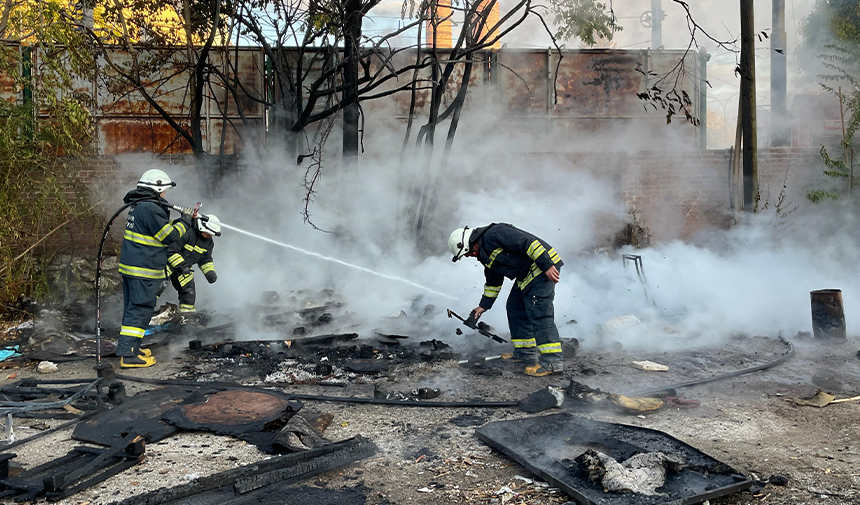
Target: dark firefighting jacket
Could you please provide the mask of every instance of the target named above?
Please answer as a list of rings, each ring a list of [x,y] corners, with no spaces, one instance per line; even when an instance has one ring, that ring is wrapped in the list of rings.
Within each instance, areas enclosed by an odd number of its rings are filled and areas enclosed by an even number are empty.
[[[193,279],[193,274],[190,270],[192,265],[197,264],[209,281],[215,270],[212,253],[214,246],[214,241],[212,237],[208,238],[203,237],[201,233],[196,227],[189,224],[189,229],[181,238],[168,247],[168,270],[180,272],[179,281],[182,287]],[[181,273],[188,267],[189,273],[184,275]]]
[[[146,188],[137,188],[124,196],[124,203],[138,201],[129,209],[119,263],[119,272],[124,276],[148,279],[166,279],[167,249],[168,245],[180,239],[187,229],[186,225],[180,220],[169,222],[168,203],[153,190]]]
[[[470,236],[470,249],[478,242],[478,259],[485,268],[485,287],[479,306],[489,310],[499,295],[505,277],[516,281],[520,290],[524,289],[537,277],[554,265],[558,268],[564,265],[557,253],[548,243],[533,235],[506,223],[476,228]]]

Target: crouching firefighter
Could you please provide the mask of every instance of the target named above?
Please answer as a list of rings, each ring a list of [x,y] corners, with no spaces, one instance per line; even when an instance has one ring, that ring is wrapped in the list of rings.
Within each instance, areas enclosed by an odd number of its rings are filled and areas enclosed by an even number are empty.
[[[466,227],[455,230],[449,237],[449,247],[453,255],[452,261],[456,262],[464,256],[475,257],[484,267],[486,282],[480,304],[472,311],[476,319],[492,307],[501,290],[505,276],[514,282],[507,301],[506,310],[514,350],[512,361],[525,364],[525,374],[533,376],[544,376],[563,371],[562,347],[558,330],[555,324],[553,303],[556,284],[560,277],[559,269],[564,264],[553,248],[542,239],[508,224],[492,224],[485,227],[473,229]]]
[[[196,296],[194,277],[192,266],[196,263],[208,282],[213,284],[217,280],[212,253],[214,246],[213,237],[221,235],[221,227],[220,220],[214,215],[207,215],[208,219],[200,218],[193,218],[194,224],[179,240],[172,243],[167,249],[168,261],[167,271],[170,282],[178,293],[180,314],[188,314],[196,312],[195,304]],[[167,285],[167,281],[163,281],[159,293],[159,297]]]
[[[120,358],[121,368],[150,367],[157,362],[148,349],[141,350],[141,343],[154,311],[160,284],[166,278],[167,250],[168,245],[178,240],[187,230],[187,226],[180,218],[170,223],[169,216],[170,203],[163,199],[166,190],[176,186],[165,172],[153,168],[142,175],[135,190],[130,191],[124,198],[125,203],[133,203],[128,213],[119,263],[119,271],[122,276],[123,288],[123,317],[116,353]],[[182,214],[185,221],[190,222],[193,211],[189,208],[182,208]]]

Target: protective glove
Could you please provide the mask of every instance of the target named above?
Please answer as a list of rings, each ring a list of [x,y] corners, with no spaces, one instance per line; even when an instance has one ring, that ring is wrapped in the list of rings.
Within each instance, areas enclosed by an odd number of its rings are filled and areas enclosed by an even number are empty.
[[[187,265],[183,265],[181,269],[181,275],[186,276],[190,274],[191,272],[191,267]]]
[[[182,207],[181,213],[183,219],[189,221],[187,222],[191,222],[195,212],[193,208],[189,207]]]
[[[210,271],[204,274],[206,279],[210,284],[215,283],[217,279],[217,275],[214,271]]]
[[[166,289],[168,287],[169,281],[166,280],[161,282],[157,291],[157,297],[160,297]]]

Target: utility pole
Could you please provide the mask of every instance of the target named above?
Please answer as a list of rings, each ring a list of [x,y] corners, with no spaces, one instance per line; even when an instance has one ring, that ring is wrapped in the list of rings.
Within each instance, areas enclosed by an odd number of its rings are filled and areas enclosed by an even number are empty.
[[[740,0],[741,28],[741,56],[740,63],[741,85],[740,108],[742,112],[743,160],[743,183],[744,211],[749,212],[754,211],[755,200],[758,190],[757,145],[755,66],[754,0]]]
[[[652,43],[651,45],[652,49],[659,49],[663,46],[662,37],[662,27],[663,13],[661,5],[661,0],[651,0],[651,29]]]
[[[787,67],[785,19],[785,0],[772,0],[771,67],[771,115],[770,119],[771,127],[771,147],[784,147],[790,145],[790,131],[787,110]]]
[[[707,100],[708,95],[707,72],[707,63],[712,57],[703,46],[699,51],[700,68],[699,75],[699,103],[698,107],[699,113],[699,148],[703,150],[707,149],[707,131],[708,127],[707,116],[708,111]]]
[[[94,9],[93,11],[94,3],[90,0],[85,0],[80,4],[83,12],[82,18],[83,26],[90,29],[94,29]]]

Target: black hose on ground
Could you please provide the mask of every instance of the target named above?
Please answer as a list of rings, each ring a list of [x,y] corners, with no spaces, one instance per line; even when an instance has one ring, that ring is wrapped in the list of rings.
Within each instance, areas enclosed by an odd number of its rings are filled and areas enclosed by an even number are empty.
[[[787,347],[788,351],[783,356],[776,360],[765,364],[750,368],[727,373],[708,378],[701,379],[675,384],[665,386],[658,388],[637,391],[624,395],[630,397],[647,397],[664,393],[669,389],[680,389],[708,383],[732,378],[765,370],[774,367],[783,363],[793,356],[794,352],[794,347],[792,343],[779,336],[779,341]]]
[[[451,402],[434,402],[410,400],[392,400],[369,398],[336,397],[316,395],[303,395],[289,394],[291,398],[310,401],[327,401],[338,402],[359,403],[379,405],[391,405],[415,407],[475,407],[484,408],[507,407],[516,407],[519,403],[515,401],[499,401],[495,402],[477,401]]]
[[[415,407],[509,407],[517,406],[517,401],[502,401],[494,402],[476,401],[454,402],[436,402],[409,400],[391,400],[371,398],[341,397],[332,396],[296,394],[285,392],[284,394],[292,398],[309,401],[323,401],[385,405],[391,405]],[[271,392],[271,389],[261,388],[226,382],[201,382],[170,379],[157,379],[137,377],[125,375],[116,375],[116,379],[147,384],[173,386],[183,386],[212,387],[220,389],[241,389]]]

